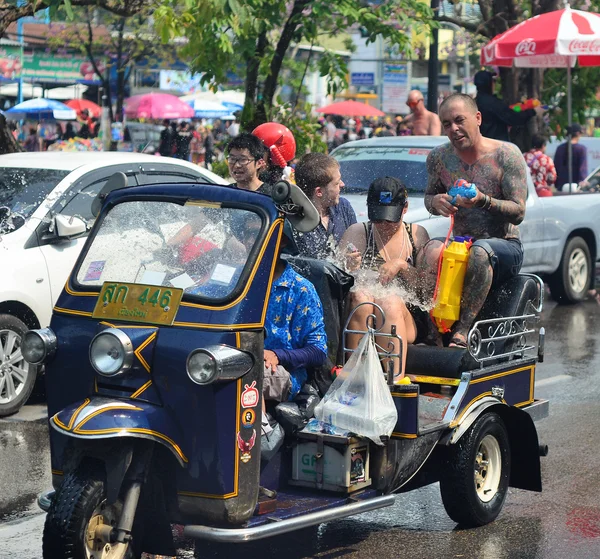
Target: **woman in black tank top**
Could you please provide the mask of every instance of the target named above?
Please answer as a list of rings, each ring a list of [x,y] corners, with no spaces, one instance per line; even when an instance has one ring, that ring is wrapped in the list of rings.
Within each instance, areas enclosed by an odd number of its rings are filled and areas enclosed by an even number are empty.
[[[408,207],[407,192],[402,182],[395,178],[385,177],[376,180],[370,185],[367,200],[369,222],[352,225],[345,233],[340,243],[340,248],[346,256],[346,271],[370,270],[377,273],[377,278],[372,285],[361,286],[359,281],[351,293],[349,302],[351,311],[361,303],[374,303],[380,306],[385,314],[385,322],[381,332],[389,333],[393,324],[404,344],[420,342],[428,335],[430,318],[426,311],[415,305],[407,304],[392,288],[382,293],[382,286],[392,286],[398,282],[411,296],[411,300],[420,300],[419,279],[422,273],[418,270],[420,250],[429,240],[428,232],[419,225],[403,223],[402,219]],[[365,330],[368,315],[375,314],[379,328],[383,322],[377,307],[367,304],[360,307],[353,315],[348,327],[352,330]],[[404,350],[401,364],[397,358],[392,358],[396,383],[403,378],[407,352]],[[360,335],[348,335],[348,347],[353,348],[358,346]],[[389,339],[381,338],[377,342],[383,347],[387,347]],[[376,296],[370,291],[377,291]],[[393,352],[399,352],[397,347]]]

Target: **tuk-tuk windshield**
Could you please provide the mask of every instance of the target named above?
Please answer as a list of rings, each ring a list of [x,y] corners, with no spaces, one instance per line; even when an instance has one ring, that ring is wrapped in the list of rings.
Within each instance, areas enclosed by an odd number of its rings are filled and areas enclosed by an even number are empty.
[[[106,215],[94,237],[77,272],[77,281],[82,287],[101,286],[106,281],[182,288],[185,294],[210,299],[224,299],[234,291],[263,225],[261,215],[247,209],[223,208],[214,203],[190,202],[183,206],[175,203],[158,201],[134,201],[119,203]]]

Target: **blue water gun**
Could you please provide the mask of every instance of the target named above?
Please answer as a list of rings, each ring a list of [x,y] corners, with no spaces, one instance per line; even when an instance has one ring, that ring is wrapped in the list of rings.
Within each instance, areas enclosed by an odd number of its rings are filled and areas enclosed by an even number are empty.
[[[453,196],[451,203],[455,205],[457,196],[460,196],[464,198],[472,199],[477,195],[477,191],[475,185],[470,183],[464,179],[457,179],[452,187],[449,189],[448,194]]]

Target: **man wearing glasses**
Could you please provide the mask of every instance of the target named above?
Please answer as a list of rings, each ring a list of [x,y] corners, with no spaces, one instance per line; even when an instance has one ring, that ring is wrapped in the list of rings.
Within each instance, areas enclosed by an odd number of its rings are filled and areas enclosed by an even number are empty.
[[[412,130],[412,135],[426,135],[439,136],[442,132],[441,122],[437,114],[428,110],[425,106],[423,95],[419,90],[412,90],[409,94],[406,103],[412,113],[403,120]]]
[[[251,191],[256,191],[268,194],[267,187],[259,177],[260,173],[266,168],[266,151],[264,146],[260,139],[253,135],[248,133],[241,133],[230,141],[226,149],[226,157],[230,174],[238,188]]]

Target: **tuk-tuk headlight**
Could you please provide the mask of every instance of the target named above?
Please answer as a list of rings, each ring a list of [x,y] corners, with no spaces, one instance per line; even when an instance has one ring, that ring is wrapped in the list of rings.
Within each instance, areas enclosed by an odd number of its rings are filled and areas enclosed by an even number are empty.
[[[250,354],[233,347],[222,345],[217,345],[195,350],[187,357],[186,368],[188,375],[192,381],[198,384],[203,385],[211,383],[217,380],[233,380],[239,378],[248,372],[254,366],[254,359]]]
[[[27,331],[23,337],[22,341],[21,350],[23,357],[28,363],[36,365],[42,363],[49,358],[55,353],[57,345],[57,338],[53,331],[49,328],[33,330]]]
[[[130,368],[133,362],[133,346],[131,340],[123,331],[114,328],[110,328],[101,332],[94,337],[91,343],[89,353],[90,361],[95,370],[102,375],[110,377],[123,373]]]

